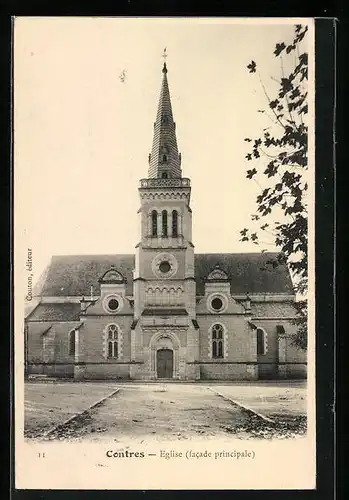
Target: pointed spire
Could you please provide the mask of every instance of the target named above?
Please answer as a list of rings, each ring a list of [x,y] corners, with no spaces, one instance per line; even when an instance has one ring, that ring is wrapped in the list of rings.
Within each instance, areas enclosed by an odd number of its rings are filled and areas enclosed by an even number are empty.
[[[162,70],[163,76],[156,119],[154,126],[154,134],[151,154],[149,158],[149,163],[148,178],[179,178],[182,176],[180,155],[178,151],[176,135],[176,128],[173,118],[171,102],[167,77],[168,69],[165,61]],[[164,59],[167,57],[166,48],[163,55]]]

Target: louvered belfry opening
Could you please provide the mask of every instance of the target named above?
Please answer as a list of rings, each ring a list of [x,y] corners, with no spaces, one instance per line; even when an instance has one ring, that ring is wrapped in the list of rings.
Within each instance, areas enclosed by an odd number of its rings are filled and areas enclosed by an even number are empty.
[[[173,118],[170,94],[167,76],[167,67],[165,62],[162,70],[163,76],[158,107],[156,118],[154,125],[154,131],[152,149],[150,157],[148,173],[148,178],[159,178],[166,179],[182,177],[181,166],[181,159],[178,150],[176,135],[176,127]]]

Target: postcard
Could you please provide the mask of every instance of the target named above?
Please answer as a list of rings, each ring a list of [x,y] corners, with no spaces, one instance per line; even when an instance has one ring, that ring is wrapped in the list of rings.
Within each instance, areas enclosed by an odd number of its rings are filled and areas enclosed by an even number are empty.
[[[14,106],[14,270],[15,304],[14,345],[15,373],[15,487],[19,489],[151,490],[156,489],[312,489],[316,488],[315,409],[315,303],[314,252],[315,167],[314,156],[314,20],[306,18],[160,18],[16,17],[14,21],[13,78]]]

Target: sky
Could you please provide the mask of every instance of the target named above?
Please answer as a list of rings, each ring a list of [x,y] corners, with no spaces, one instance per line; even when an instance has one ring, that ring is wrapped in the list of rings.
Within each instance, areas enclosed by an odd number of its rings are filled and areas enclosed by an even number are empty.
[[[249,74],[246,67],[252,59],[257,62],[265,87],[272,93],[276,87],[271,77],[280,76],[280,61],[272,55],[276,43],[293,38],[293,25],[300,20],[262,20],[192,19],[44,18],[16,18],[14,40],[14,120],[15,254],[24,265],[28,248],[32,249],[34,283],[53,255],[133,253],[139,238],[137,211],[140,207],[138,181],[147,176],[148,160],[162,77],[163,49],[167,50],[168,77],[179,150],[182,154],[182,175],[190,178],[192,186],[191,207],[193,211],[193,241],[196,252],[244,252],[261,250],[253,244],[239,242],[240,230],[250,226],[250,214],[254,212],[258,185],[246,178],[248,144],[244,141],[244,137],[258,137],[264,127],[270,124],[267,117],[256,110],[266,108],[266,99],[256,76]],[[123,83],[119,77],[124,70],[126,76]]]

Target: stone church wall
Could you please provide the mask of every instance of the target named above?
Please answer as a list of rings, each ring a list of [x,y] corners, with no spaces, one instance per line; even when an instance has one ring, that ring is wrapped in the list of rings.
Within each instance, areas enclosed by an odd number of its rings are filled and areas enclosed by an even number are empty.
[[[84,324],[80,332],[80,340],[79,361],[86,363],[83,370],[80,370],[80,377],[91,379],[128,379],[130,371],[129,366],[131,355],[131,334],[130,330],[133,317],[119,315],[111,316],[94,316],[86,317]],[[107,352],[106,329],[109,324],[116,324],[119,330],[118,335],[118,358],[107,358]]]
[[[262,379],[274,379],[278,378],[278,343],[276,325],[281,323],[277,321],[265,319],[263,320],[252,320],[255,325],[259,328],[262,328],[265,332],[265,354],[257,354],[259,378]]]
[[[115,316],[92,316],[85,319],[83,328],[81,329],[80,342],[82,348],[81,353],[81,360],[88,362],[95,362],[99,361],[104,362],[108,362],[106,354],[106,329],[108,325],[113,324],[117,325],[119,329],[120,341],[118,348],[120,361],[130,361],[131,356],[130,335],[130,330],[133,319],[134,318],[130,316],[115,315]]]
[[[69,332],[77,326],[77,322],[58,322],[53,324],[48,332],[43,334],[42,332],[49,328],[50,323],[46,322],[28,322],[28,373],[31,374],[40,374],[58,377],[72,377],[74,372],[74,358],[69,355]]]
[[[42,356],[43,352],[43,337],[42,333],[46,328],[50,327],[44,322],[39,322],[31,323],[27,322],[28,334],[28,344],[27,348],[28,356],[28,361],[30,362],[39,361],[43,360]]]
[[[266,334],[266,353],[263,355],[258,355],[259,371],[259,378],[267,378],[271,379],[280,378],[305,378],[307,371],[307,357],[305,352],[296,348],[291,345],[291,337],[296,331],[296,326],[289,321],[281,319],[273,320],[265,318],[260,320],[255,320],[254,323],[257,327],[263,328]],[[281,347],[279,341],[279,336],[277,330],[278,325],[283,326],[285,331],[285,351],[282,355],[280,351]],[[284,363],[284,368],[280,369],[279,363]]]
[[[287,378],[307,378],[307,352],[301,351],[295,347],[291,345],[291,339],[288,337],[286,341],[286,353],[287,365],[286,374]]]
[[[197,318],[200,328],[200,360],[204,361],[212,358],[210,338],[211,336],[210,328],[216,323],[223,324],[226,330],[225,347],[225,359],[230,361],[243,362],[249,362],[254,361],[250,354],[249,334],[248,326],[244,316],[238,315],[234,316],[226,315],[198,315]]]
[[[258,370],[254,366],[249,364],[257,359],[251,355],[251,344],[253,332],[249,330],[245,317],[240,315],[198,315],[197,317],[200,327],[200,378],[208,380],[234,380],[253,379],[257,377]],[[209,328],[216,323],[224,325],[225,329],[224,342],[224,358],[212,358],[211,332]]]

